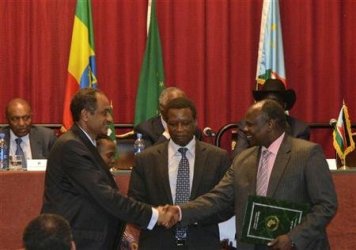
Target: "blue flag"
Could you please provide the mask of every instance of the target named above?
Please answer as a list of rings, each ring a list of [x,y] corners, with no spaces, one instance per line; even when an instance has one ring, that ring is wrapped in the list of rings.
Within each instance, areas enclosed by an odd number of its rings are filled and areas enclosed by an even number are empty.
[[[261,22],[259,46],[257,68],[256,76],[257,84],[256,88],[258,89],[258,85],[262,85],[266,79],[280,79],[286,86],[286,77],[284,59],[282,32],[279,9],[279,0],[264,0],[263,5]]]

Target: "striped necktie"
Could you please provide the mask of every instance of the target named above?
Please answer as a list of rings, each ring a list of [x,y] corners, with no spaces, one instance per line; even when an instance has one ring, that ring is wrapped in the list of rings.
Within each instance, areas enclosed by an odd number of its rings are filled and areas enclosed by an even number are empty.
[[[15,154],[18,155],[20,155],[22,159],[22,167],[25,168],[26,168],[26,160],[24,152],[21,146],[22,141],[23,140],[19,137],[15,139],[16,145],[16,150]]]
[[[256,192],[256,194],[262,196],[266,196],[267,191],[268,187],[269,176],[268,175],[268,161],[271,154],[271,152],[266,149],[262,153],[261,159],[257,175]]]

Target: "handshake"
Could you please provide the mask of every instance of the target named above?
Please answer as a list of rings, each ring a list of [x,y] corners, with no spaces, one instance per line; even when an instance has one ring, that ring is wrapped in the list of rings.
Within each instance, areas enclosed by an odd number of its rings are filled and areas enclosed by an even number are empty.
[[[161,206],[157,207],[157,209],[159,213],[159,215],[157,223],[159,225],[161,225],[167,228],[171,228],[173,226],[181,220],[181,211],[179,207],[178,206],[168,205],[164,205],[166,206]]]

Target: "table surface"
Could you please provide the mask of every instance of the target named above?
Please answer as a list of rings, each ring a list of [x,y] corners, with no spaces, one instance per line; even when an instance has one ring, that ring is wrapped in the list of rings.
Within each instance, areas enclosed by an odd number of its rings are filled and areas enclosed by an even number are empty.
[[[44,182],[44,172],[10,171],[12,172],[0,172],[0,249],[18,249],[22,247],[21,242],[23,229],[30,220],[39,214],[41,208]],[[356,171],[353,170],[339,171],[332,171],[333,178],[338,196],[339,206],[337,213],[327,229],[331,245],[331,249],[343,250],[344,249],[354,249],[356,244]],[[114,172],[115,178],[122,193],[126,195],[128,186],[130,174],[130,170],[120,170]]]

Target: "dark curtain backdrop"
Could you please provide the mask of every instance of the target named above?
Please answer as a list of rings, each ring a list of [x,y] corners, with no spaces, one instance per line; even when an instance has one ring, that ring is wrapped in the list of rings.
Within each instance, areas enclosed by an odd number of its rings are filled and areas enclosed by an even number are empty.
[[[200,127],[209,126],[216,130],[228,122],[239,120],[252,102],[251,91],[255,85],[256,66],[262,4],[262,0],[157,0],[157,12],[163,51],[167,86],[177,86],[185,90],[197,105]],[[321,1],[299,0],[280,0],[280,6],[286,62],[287,84],[297,92],[297,102],[290,114],[311,123],[327,122],[338,114],[343,98],[349,108],[351,119],[356,120],[356,91],[354,76],[356,61],[356,0],[327,0]],[[19,96],[29,100],[33,107],[35,123],[60,123],[63,111],[63,103],[70,43],[76,0],[0,0],[0,110],[4,110],[6,104],[11,98]],[[132,123],[134,118],[134,107],[140,67],[145,47],[147,0],[92,0],[96,52],[97,58],[99,87],[112,99],[114,110],[114,119],[116,123]],[[323,144],[327,154],[331,154],[331,129],[323,133],[313,133],[313,140]],[[0,123],[5,123],[4,115],[0,115]]]

